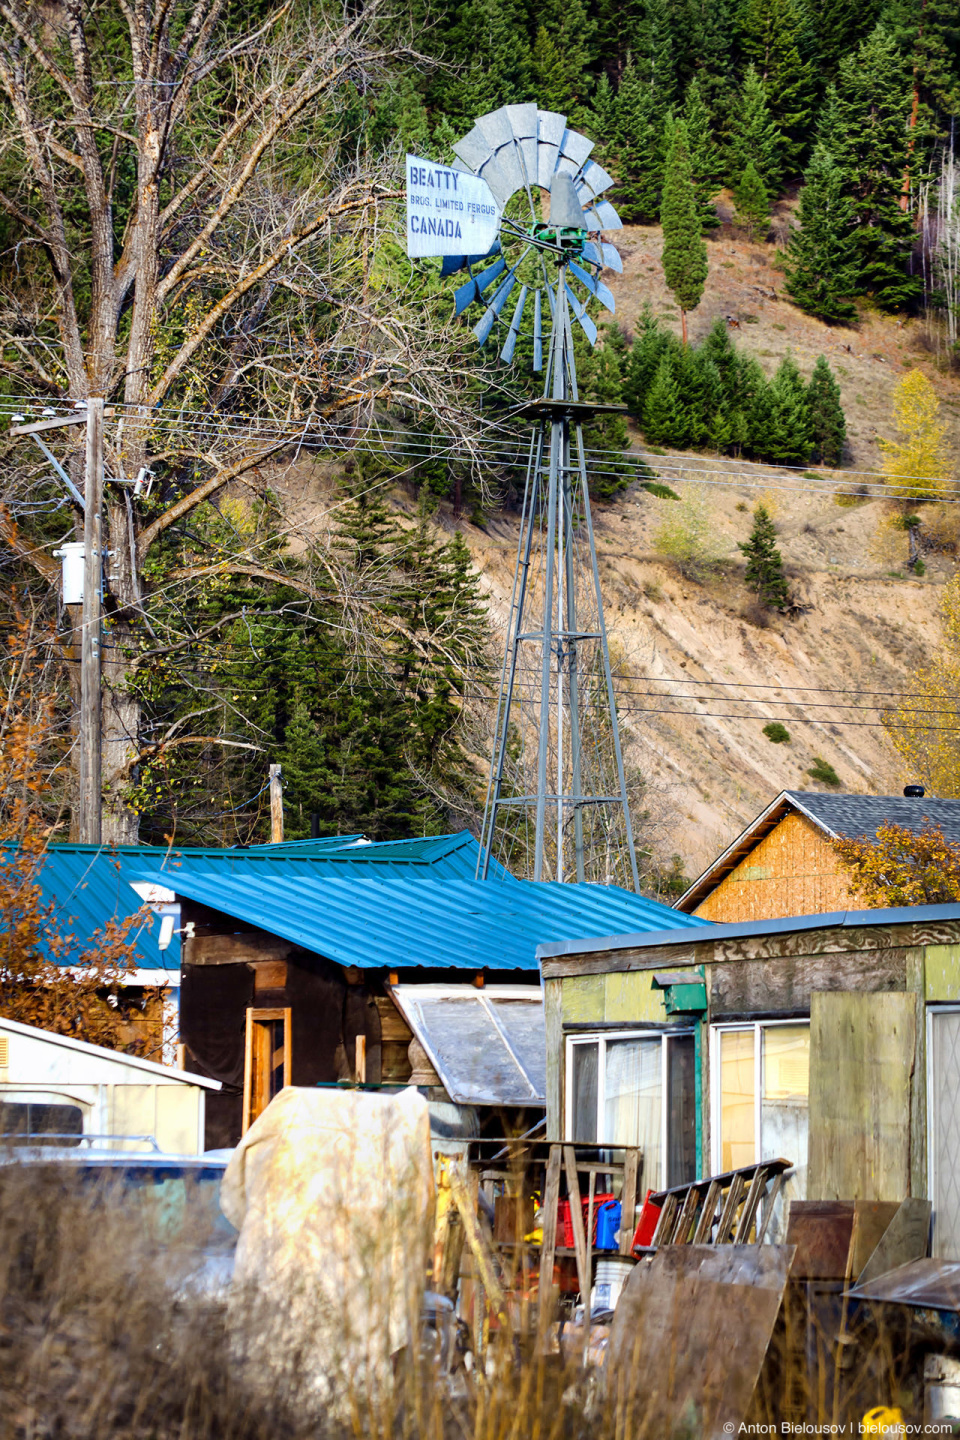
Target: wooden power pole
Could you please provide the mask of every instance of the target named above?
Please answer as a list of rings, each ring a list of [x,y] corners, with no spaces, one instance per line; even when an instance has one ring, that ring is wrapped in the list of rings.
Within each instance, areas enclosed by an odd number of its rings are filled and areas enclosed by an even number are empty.
[[[101,763],[101,607],[102,570],[102,504],[104,469],[103,433],[104,402],[102,397],[91,397],[87,403],[85,474],[84,563],[81,668],[79,836],[80,843],[100,845],[101,841],[102,772]]]
[[[281,764],[270,764],[269,769],[269,787],[271,830],[271,843],[281,843],[284,839],[284,824],[282,794],[281,769]]]

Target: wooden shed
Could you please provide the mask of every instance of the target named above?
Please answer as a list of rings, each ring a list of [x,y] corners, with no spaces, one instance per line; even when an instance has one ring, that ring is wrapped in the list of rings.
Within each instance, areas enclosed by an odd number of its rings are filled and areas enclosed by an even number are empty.
[[[948,840],[960,841],[960,800],[923,797],[922,787],[908,787],[919,795],[882,796],[782,791],[677,900],[676,909],[720,923],[736,923],[793,915],[823,913],[857,906],[863,902],[851,889],[831,845],[836,838],[872,838],[882,823],[893,823],[918,832],[927,822],[942,828]]]
[[[960,905],[848,912],[617,937],[597,946],[584,940],[540,947],[547,1040],[547,1126],[550,1139],[643,1147],[643,1187],[657,1190],[783,1155],[796,1167],[788,1193],[806,1199],[899,1201],[909,1196],[928,1197],[934,1206],[934,1254],[960,1260]]]

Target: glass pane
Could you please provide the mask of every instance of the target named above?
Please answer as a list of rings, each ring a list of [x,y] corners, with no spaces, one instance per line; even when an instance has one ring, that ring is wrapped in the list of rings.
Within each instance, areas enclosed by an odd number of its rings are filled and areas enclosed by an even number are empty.
[[[807,1158],[810,1032],[808,1024],[765,1027],[762,1034],[761,1159],[770,1159],[782,1157],[791,1161],[797,1171],[790,1192],[798,1198],[805,1198]]]
[[[754,1032],[752,1028],[744,1031],[723,1031],[720,1035],[720,1070],[721,1100],[720,1107],[721,1171],[725,1172],[755,1163]]]
[[[605,1098],[602,1143],[639,1145],[642,1149],[644,1186],[655,1189],[662,1188],[661,1146],[662,1142],[662,1038],[658,1036],[608,1041],[606,1047]]]
[[[696,1122],[695,1041],[693,1034],[668,1038],[667,1043],[668,1099],[667,1163],[667,1186],[671,1187],[691,1182],[696,1179]]]
[[[572,1045],[573,1123],[573,1142],[595,1144],[597,1139],[598,1079],[598,1044],[594,1042]]]

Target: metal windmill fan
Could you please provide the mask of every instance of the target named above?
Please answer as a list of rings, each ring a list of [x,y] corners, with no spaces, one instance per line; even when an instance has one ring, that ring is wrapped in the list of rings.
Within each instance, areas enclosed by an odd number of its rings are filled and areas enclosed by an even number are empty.
[[[592,345],[596,343],[597,328],[586,309],[593,298],[613,313],[615,299],[598,277],[604,268],[622,271],[620,256],[612,245],[588,238],[588,233],[621,229],[621,222],[613,206],[599,197],[616,182],[599,164],[589,158],[594,143],[567,127],[565,116],[526,104],[506,106],[478,119],[471,131],[452,148],[458,158],[451,168],[482,178],[501,210],[500,237],[490,254],[497,256],[475,274],[475,267],[491,257],[447,256],[442,265],[444,276],[467,267],[472,277],[454,293],[457,316],[479,301],[485,308],[473,331],[482,347],[504,315],[516,286],[520,286],[500,353],[503,362],[512,362],[523,321],[532,321],[534,371],[543,369],[544,295],[553,319],[555,286],[550,283],[549,259],[563,261],[562,284],[571,310]],[[542,219],[541,191],[550,194],[549,220]]]
[[[491,854],[537,879],[617,882],[639,887],[591,514],[582,426],[599,411],[624,408],[583,403],[578,396],[572,325],[574,319],[594,345],[598,330],[587,309],[594,300],[613,312],[615,298],[599,276],[604,268],[622,271],[619,254],[599,233],[622,228],[614,207],[599,197],[615,182],[590,156],[592,142],[566,126],[565,117],[530,105],[507,106],[481,118],[453,149],[458,158],[453,169],[483,179],[500,212],[499,235],[485,256],[445,256],[442,272],[448,276],[467,267],[470,277],[455,293],[457,315],[478,304],[483,309],[473,331],[482,347],[499,324],[502,361],[511,362],[530,319],[533,370],[546,370],[542,397],[517,408],[516,414],[533,422],[506,648],[500,684],[479,871],[486,878]],[[547,315],[551,323],[545,364],[543,331]]]

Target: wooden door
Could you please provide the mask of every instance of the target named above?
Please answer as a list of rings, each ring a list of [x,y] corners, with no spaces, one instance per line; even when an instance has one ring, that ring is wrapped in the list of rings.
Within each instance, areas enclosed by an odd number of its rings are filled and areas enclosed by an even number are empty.
[[[246,1013],[246,1028],[243,1131],[247,1130],[281,1089],[290,1084],[291,1068],[291,1008],[261,1009],[249,1008]]]

